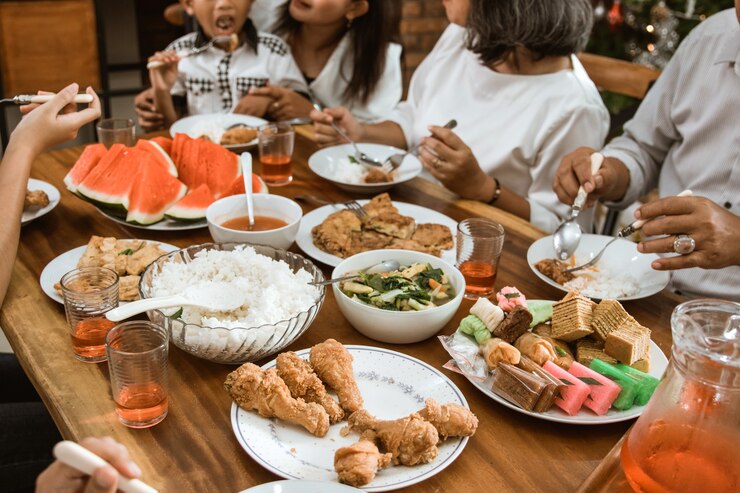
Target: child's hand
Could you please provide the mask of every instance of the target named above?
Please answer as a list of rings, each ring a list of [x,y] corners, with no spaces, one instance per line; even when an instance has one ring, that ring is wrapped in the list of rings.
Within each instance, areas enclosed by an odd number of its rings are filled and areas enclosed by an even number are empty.
[[[269,97],[248,95],[241,98],[233,110],[233,113],[249,115],[262,118],[267,113],[268,107],[273,100]]]
[[[138,124],[147,132],[155,131],[164,128],[164,116],[156,107],[154,99],[154,89],[148,88],[137,95],[134,100],[135,110],[138,116]]]
[[[155,91],[170,91],[176,82],[178,74],[178,63],[180,58],[175,51],[168,51],[164,52],[156,52],[153,56],[149,57],[148,62],[156,61],[163,64],[149,70],[150,80]]]
[[[263,87],[255,88],[250,89],[249,95],[269,97],[272,101],[268,107],[269,114],[275,121],[286,120],[296,118],[307,117],[313,108],[311,102],[294,91],[283,87],[269,84]]]
[[[78,92],[78,85],[74,83],[59,92],[49,102],[38,105],[30,105],[22,107],[21,111],[25,115],[12,134],[10,141],[21,147],[30,150],[35,156],[47,148],[75,138],[80,127],[100,117],[100,102],[94,91],[88,87],[86,93],[93,96],[93,101],[88,108],[78,111],[73,101]]]

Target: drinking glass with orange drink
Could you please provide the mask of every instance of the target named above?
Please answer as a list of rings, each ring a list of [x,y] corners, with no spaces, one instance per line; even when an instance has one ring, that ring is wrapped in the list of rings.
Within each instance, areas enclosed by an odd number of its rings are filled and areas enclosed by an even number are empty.
[[[169,339],[167,330],[163,327],[147,321],[132,321],[120,324],[111,329],[106,338],[109,370],[111,380],[112,394],[116,404],[116,412],[121,423],[132,428],[146,428],[156,425],[164,419],[168,412],[167,368]]]
[[[456,254],[458,268],[464,276],[466,283],[465,298],[474,299],[491,295],[494,291],[498,262],[502,251],[504,240],[504,228],[499,224],[491,220],[483,218],[472,218],[461,221],[458,225],[456,238],[457,246]]]
[[[672,318],[673,354],[668,370],[644,411],[623,443],[621,454],[621,463],[628,481],[636,493],[686,493],[690,492],[715,493],[740,491],[740,303],[716,300],[695,300],[680,305],[674,310]]]
[[[117,273],[110,269],[101,267],[86,267],[73,270],[63,276],[60,283],[62,288],[66,316],[72,341],[72,347],[76,358],[84,362],[98,363],[106,360],[105,337],[108,332],[115,324],[106,319],[105,313],[118,306],[119,294],[119,279]]]
[[[260,162],[262,171],[261,176],[268,186],[281,186],[289,184],[292,180],[291,164],[294,147],[295,132],[290,124],[283,122],[265,124],[258,129],[258,145]]]

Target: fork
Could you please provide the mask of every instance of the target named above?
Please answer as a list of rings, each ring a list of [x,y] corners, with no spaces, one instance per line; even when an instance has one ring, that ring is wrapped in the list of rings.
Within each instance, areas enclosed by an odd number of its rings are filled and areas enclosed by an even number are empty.
[[[383,162],[383,170],[389,173],[400,167],[406,156],[410,154],[418,157],[418,147],[411,151],[407,151],[402,153],[397,153],[392,155]],[[457,126],[457,122],[454,118],[444,125],[444,128],[453,129]]]
[[[196,55],[206,50],[211,47],[215,44],[222,44],[231,43],[232,39],[232,36],[215,36],[209,41],[200,47],[194,48],[182,54],[178,54],[181,59]],[[146,69],[152,69],[160,67],[164,65],[164,63],[160,61],[152,61],[147,64]]]
[[[356,200],[352,200],[341,203],[333,203],[312,195],[301,195],[293,197],[294,200],[312,203],[319,205],[330,205],[334,207],[344,206],[348,210],[354,213],[357,217],[361,219],[367,216],[367,213],[362,206]]]

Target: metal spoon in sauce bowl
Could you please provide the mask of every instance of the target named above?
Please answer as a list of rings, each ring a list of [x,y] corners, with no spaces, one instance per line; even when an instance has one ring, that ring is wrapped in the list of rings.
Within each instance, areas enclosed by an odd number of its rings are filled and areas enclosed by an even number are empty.
[[[364,272],[368,274],[377,274],[396,271],[400,268],[400,263],[395,260],[386,260],[367,269]],[[324,286],[339,282],[357,278],[360,275],[356,274],[340,277],[319,282],[311,282],[308,284],[319,286]]]
[[[242,152],[241,157],[242,171],[245,188],[246,199],[247,203],[247,212],[249,224],[248,231],[253,231],[255,222],[254,217],[253,193],[252,184],[252,155],[248,152]]]

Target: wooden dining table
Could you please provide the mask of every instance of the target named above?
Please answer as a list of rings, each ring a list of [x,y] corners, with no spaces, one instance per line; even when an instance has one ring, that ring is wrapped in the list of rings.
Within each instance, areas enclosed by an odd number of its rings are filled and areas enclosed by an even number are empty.
[[[31,176],[54,184],[61,192],[61,203],[50,213],[23,227],[10,287],[0,313],[0,323],[23,368],[46,405],[64,438],[78,441],[87,436],[111,436],[126,446],[143,471],[142,479],[159,490],[173,492],[237,492],[259,484],[280,479],[249,457],[235,438],[230,419],[231,398],[223,389],[224,378],[235,368],[197,358],[172,346],[169,357],[169,413],[162,423],[148,429],[131,429],[120,424],[115,414],[107,365],[82,363],[73,357],[63,306],[44,295],[39,283],[40,272],[52,259],[69,250],[86,244],[91,235],[158,240],[183,247],[212,241],[207,230],[157,232],[119,224],[103,216],[95,207],[66,191],[62,180],[84,148],[71,147],[45,153],[35,160]],[[561,492],[586,491],[605,491],[617,472],[606,473],[597,467],[627,431],[632,422],[587,426],[555,423],[522,414],[491,400],[461,375],[441,368],[450,359],[436,336],[416,344],[396,345],[381,343],[362,336],[341,314],[330,289],[323,306],[310,328],[286,349],[299,351],[332,337],[344,343],[383,347],[413,356],[444,372],[457,385],[480,420],[479,428],[459,457],[446,469],[418,484],[399,491],[413,492]],[[431,208],[458,221],[473,216],[490,218],[505,226],[506,237],[495,286],[516,286],[529,298],[558,300],[565,294],[539,280],[531,270],[525,256],[530,245],[544,234],[529,223],[495,208],[473,201],[461,200],[442,187],[424,179],[418,178],[390,189],[392,199]],[[288,197],[310,194],[335,202],[362,197],[345,192],[311,172],[306,162],[317,146],[309,139],[299,134],[293,161],[293,183],[270,191]],[[681,299],[667,290],[646,299],[624,303],[625,308],[642,324],[652,329],[652,337],[665,354],[670,354],[671,340],[669,325],[670,313]],[[466,301],[440,334],[452,334],[473,303]],[[332,268],[321,266],[328,276]],[[303,206],[306,213],[313,207]]]

